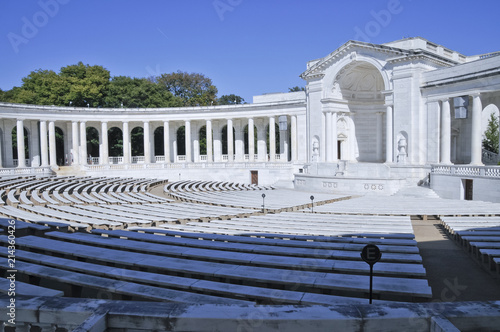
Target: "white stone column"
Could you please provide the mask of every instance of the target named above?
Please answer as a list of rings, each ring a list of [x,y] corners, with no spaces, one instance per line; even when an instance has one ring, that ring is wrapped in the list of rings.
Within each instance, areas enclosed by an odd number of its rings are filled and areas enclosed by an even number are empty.
[[[199,162],[200,160],[200,140],[199,129],[197,124],[196,122],[193,126],[191,136],[192,134],[193,150],[193,162]]]
[[[255,159],[255,141],[254,136],[255,138],[254,125],[254,119],[249,117],[248,122],[248,131],[247,129],[248,135],[248,147],[249,161],[254,163]]]
[[[39,133],[38,122],[31,119],[30,124],[31,128],[30,143],[30,151],[31,167],[39,167],[40,165],[40,154],[39,137],[40,137]],[[1,166],[1,156],[0,158],[0,168]],[[0,156],[1,154],[1,149],[0,151]]]
[[[56,144],[55,129],[55,125],[54,121],[50,121],[49,124],[49,162],[50,166],[57,166],[57,155]]]
[[[482,166],[482,129],[482,103],[480,97],[480,93],[472,95],[472,118],[471,141],[471,160],[470,164],[473,165]]]
[[[126,164],[130,164],[130,136],[129,125],[128,121],[124,121],[122,126],[123,142],[123,163]]]
[[[386,163],[392,163],[393,161],[393,109],[390,105],[386,107]]]
[[[278,117],[280,138],[279,142],[280,146],[279,148],[280,160],[282,162],[288,162],[289,151],[288,140],[288,118],[286,115],[286,127],[281,123],[280,123],[282,116]],[[283,131],[282,126],[286,128]]]
[[[221,162],[222,160],[222,135],[219,121],[213,121],[214,128],[213,129],[213,135],[214,143],[213,141],[214,157],[214,161],[217,162]]]
[[[170,149],[170,130],[169,125],[170,127],[169,121],[164,121],[164,138],[163,136],[164,142],[164,151],[165,163],[169,163],[171,162]]]
[[[296,156],[298,155],[297,150],[298,145],[297,138],[297,118],[294,114],[291,117],[291,129],[290,127],[291,133],[291,161],[297,161],[298,157]]]
[[[441,115],[441,120],[440,151],[440,164],[451,164],[451,158],[450,160],[451,152],[451,123],[450,104],[448,99],[444,99],[446,100],[442,100]]]
[[[267,161],[266,154],[267,156],[267,150],[266,137],[267,135],[265,121],[263,118],[262,120],[258,119],[257,130],[257,136],[258,140],[257,143],[257,147],[258,161]]]
[[[326,162],[331,162],[333,161],[333,157],[332,155],[333,151],[332,120],[332,112],[328,111],[325,114],[325,118],[326,146]]]
[[[79,130],[80,136],[80,164],[83,165],[87,165],[87,147],[86,128],[86,122],[80,122],[80,132]],[[49,136],[50,138],[50,133]]]
[[[275,119],[272,115],[272,117],[269,117],[269,145],[270,149],[269,154],[270,161],[273,162],[275,161],[276,148]]]
[[[337,162],[338,160],[338,150],[337,141],[338,137],[337,128],[337,114],[336,112],[332,112],[331,127],[331,138],[332,150],[331,148],[332,154],[332,162]]]
[[[108,122],[105,121],[101,122],[101,139],[100,160],[100,164],[103,165],[108,165],[109,163],[109,149],[108,130],[107,123]]]
[[[22,119],[18,119],[16,125],[17,134],[17,138],[18,168],[22,168],[26,167],[25,162],[26,157],[25,155],[25,151],[24,130],[24,124]]]
[[[233,122],[235,134],[235,143],[234,160],[238,162],[243,162],[244,160],[244,153],[245,149],[244,140],[244,127],[242,124],[242,120],[236,120]]]
[[[79,153],[80,155],[79,148],[79,141],[78,122],[76,121],[72,121],[71,131],[72,135],[72,147],[70,159],[70,164],[73,165],[78,165],[79,163],[80,158]],[[43,150],[42,152],[42,160],[43,158]]]
[[[206,138],[207,162],[213,162],[213,149],[212,130],[212,121],[210,120],[206,120]]]
[[[192,161],[191,144],[191,122],[187,120],[185,122],[185,156],[186,162],[190,162]]]
[[[41,167],[45,167],[49,165],[48,158],[48,152],[47,131],[47,121],[43,120],[44,121],[40,121],[40,135],[41,155]]]
[[[144,155],[145,163],[148,164],[152,162],[151,145],[150,125],[149,121],[144,121],[143,133],[143,137]]]
[[[383,116],[384,112],[377,112],[376,115],[376,122],[377,144],[376,157],[378,162],[382,162],[383,160]]]
[[[233,123],[232,119],[227,119],[227,149],[228,161],[230,162],[234,161],[234,142],[233,127]]]

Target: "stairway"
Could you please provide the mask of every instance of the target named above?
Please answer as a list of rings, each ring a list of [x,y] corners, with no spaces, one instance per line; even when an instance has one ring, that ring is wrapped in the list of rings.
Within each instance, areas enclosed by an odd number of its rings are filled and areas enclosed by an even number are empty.
[[[393,196],[413,197],[430,198],[440,198],[433,190],[428,187],[422,186],[405,186],[392,195]]]
[[[53,171],[55,172],[57,176],[83,176],[85,175],[85,171],[81,170],[79,166],[59,166],[59,169]]]

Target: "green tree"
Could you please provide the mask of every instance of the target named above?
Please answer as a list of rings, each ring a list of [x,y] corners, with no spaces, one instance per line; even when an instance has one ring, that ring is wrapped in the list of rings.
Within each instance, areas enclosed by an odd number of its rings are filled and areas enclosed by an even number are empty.
[[[180,97],[184,106],[205,106],[215,104],[217,103],[217,89],[213,84],[211,79],[199,73],[186,73],[188,72],[176,71],[178,72],[166,73],[152,79],[155,82],[177,97]]]
[[[68,89],[63,79],[58,74],[51,70],[46,70],[38,69],[40,70],[33,71],[26,77],[22,79],[23,83],[20,89],[13,91],[12,101],[18,103],[45,105],[64,105],[64,95],[67,93]]]
[[[111,107],[118,108],[122,106],[126,108],[141,108],[164,107],[173,107],[182,106],[182,101],[179,97],[174,97],[171,93],[159,85],[144,78],[132,78],[125,76],[114,76],[110,82],[105,99],[105,107]]]
[[[245,102],[244,98],[241,97],[233,94],[229,94],[231,95],[222,95],[218,100],[218,104],[221,105],[227,105],[240,104],[244,104]]]
[[[305,91],[305,88],[303,87],[295,86],[291,88],[289,88],[289,92]]]
[[[484,138],[482,142],[483,148],[489,151],[497,153],[499,152],[499,119],[496,115],[492,113],[488,122],[487,128],[484,134]]]
[[[67,105],[71,102],[73,106],[77,106],[86,107],[84,106],[96,107],[103,106],[105,97],[107,92],[110,79],[110,72],[102,66],[94,65],[95,66],[85,65],[80,61],[77,65],[71,65],[61,68],[60,77],[65,81],[65,86],[68,90],[64,95],[63,105]]]

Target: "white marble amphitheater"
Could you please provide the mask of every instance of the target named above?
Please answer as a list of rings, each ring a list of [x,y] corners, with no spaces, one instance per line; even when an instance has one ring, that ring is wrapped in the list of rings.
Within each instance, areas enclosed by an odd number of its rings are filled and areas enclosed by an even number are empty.
[[[479,331],[500,330],[500,155],[482,148],[482,139],[490,114],[500,115],[500,52],[467,56],[417,36],[380,45],[351,40],[323,58],[310,61],[301,76],[306,82],[305,91],[254,96],[253,103],[240,105],[142,109],[81,108],[0,103],[0,242],[4,249],[0,253],[0,319],[4,331]],[[373,304],[368,304],[369,267],[359,256],[365,244],[377,244],[383,257],[374,267]],[[442,255],[451,253],[462,260],[456,267]],[[111,131],[121,137],[120,142],[110,141]],[[480,277],[463,277],[472,270]],[[475,293],[476,286],[488,291]]]

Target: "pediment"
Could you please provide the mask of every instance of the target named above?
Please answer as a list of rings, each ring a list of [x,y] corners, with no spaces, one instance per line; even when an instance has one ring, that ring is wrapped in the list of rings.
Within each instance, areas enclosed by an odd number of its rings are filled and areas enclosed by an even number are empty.
[[[410,52],[406,50],[395,48],[383,45],[379,45],[356,41],[349,41],[325,57],[311,62],[309,68],[299,76],[306,80],[318,78],[322,78],[325,74],[326,69],[336,62],[340,60],[348,58],[353,63],[358,62],[360,54],[369,52],[372,56],[379,54],[381,58],[387,58],[406,55]]]

